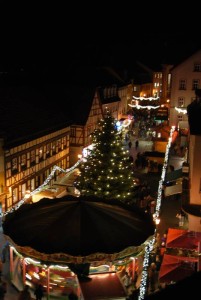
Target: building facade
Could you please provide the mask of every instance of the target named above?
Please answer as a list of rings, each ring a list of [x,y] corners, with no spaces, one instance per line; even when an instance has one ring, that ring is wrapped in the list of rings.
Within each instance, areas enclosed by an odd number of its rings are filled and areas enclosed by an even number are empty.
[[[55,165],[56,165],[63,169],[67,169],[69,166],[69,151],[70,127],[67,127],[45,135],[10,148],[5,148],[1,143],[1,180],[4,192],[1,196],[2,210],[5,211],[16,204],[42,184],[47,179]],[[57,179],[58,173],[56,173],[52,181]]]
[[[187,106],[193,101],[195,100],[195,90],[201,88],[201,49],[181,63],[175,66],[171,70],[171,96],[169,112],[169,122],[170,126],[177,126],[181,128],[188,126]]]

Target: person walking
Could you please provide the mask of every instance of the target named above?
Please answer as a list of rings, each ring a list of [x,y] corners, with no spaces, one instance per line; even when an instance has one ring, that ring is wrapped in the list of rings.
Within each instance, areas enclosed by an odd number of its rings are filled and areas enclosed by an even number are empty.
[[[78,298],[77,294],[75,294],[72,290],[68,296],[68,299],[71,300],[78,300]]]
[[[43,287],[40,283],[39,285],[37,285],[35,290],[34,293],[35,297],[36,295],[36,300],[42,300],[43,296],[44,296]]]
[[[32,300],[30,291],[29,290],[29,286],[27,285],[25,285],[24,289],[21,291],[20,292],[18,298],[18,300]]]
[[[5,296],[7,289],[6,283],[2,281],[1,276],[0,279],[0,300],[6,299],[5,298]]]

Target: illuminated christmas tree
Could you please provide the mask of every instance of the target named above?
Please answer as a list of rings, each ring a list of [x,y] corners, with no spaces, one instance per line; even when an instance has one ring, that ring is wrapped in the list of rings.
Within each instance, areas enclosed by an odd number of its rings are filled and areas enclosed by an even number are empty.
[[[125,202],[128,202],[133,199],[135,191],[132,170],[133,164],[129,159],[129,152],[123,145],[121,134],[117,129],[114,119],[108,111],[106,116],[99,122],[98,127],[92,134],[92,143],[93,147],[86,159],[80,166],[80,174],[76,180],[75,185],[82,195],[95,195],[104,199],[118,199]]]

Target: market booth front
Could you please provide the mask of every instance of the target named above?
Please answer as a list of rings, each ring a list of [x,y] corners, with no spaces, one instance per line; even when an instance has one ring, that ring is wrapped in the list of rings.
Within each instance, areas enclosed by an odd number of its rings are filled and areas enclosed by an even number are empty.
[[[3,232],[10,244],[10,257],[11,275],[14,280],[14,264],[19,263],[18,269],[22,276],[23,284],[29,284],[31,288],[34,288],[35,284],[42,283],[45,288],[48,300],[53,296],[57,296],[61,299],[72,291],[78,295],[79,299],[85,299],[81,287],[83,282],[90,281],[90,277],[96,274],[110,274],[115,273],[121,281],[122,272],[126,269],[134,280],[136,265],[136,257],[142,255],[146,244],[153,236],[155,230],[155,226],[152,218],[138,207],[127,205],[115,200],[103,201],[96,197],[91,197],[83,196],[77,197],[68,195],[62,198],[49,199],[45,198],[36,203],[30,204],[23,204],[17,209],[7,214],[3,223]]]

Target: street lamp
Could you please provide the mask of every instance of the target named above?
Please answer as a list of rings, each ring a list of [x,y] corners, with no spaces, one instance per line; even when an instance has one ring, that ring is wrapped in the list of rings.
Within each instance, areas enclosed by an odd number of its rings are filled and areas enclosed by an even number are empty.
[[[78,159],[80,160],[82,158],[82,154],[78,154]]]
[[[160,218],[155,218],[155,220],[154,220],[156,225],[159,225],[160,221]]]
[[[159,216],[155,213],[153,215],[153,219],[156,225],[159,225],[160,221],[160,220]]]

